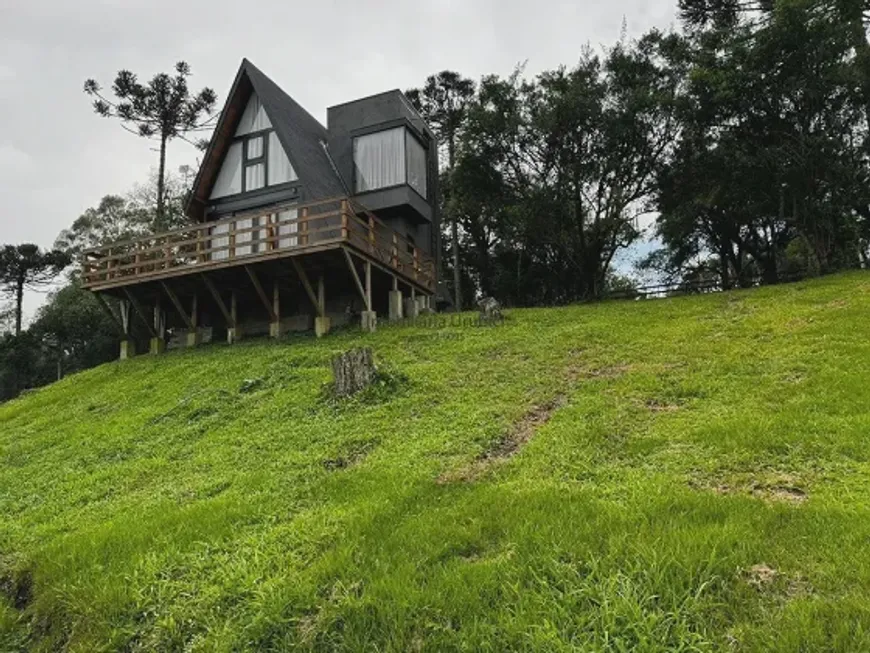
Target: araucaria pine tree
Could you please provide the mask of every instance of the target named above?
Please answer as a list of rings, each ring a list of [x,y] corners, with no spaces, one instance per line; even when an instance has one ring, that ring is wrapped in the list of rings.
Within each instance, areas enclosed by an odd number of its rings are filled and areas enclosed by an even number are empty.
[[[140,136],[159,141],[159,158],[157,201],[157,224],[162,222],[165,210],[165,180],[166,148],[169,141],[178,137],[200,147],[203,143],[190,141],[186,135],[210,129],[214,119],[213,112],[217,97],[213,90],[206,87],[194,95],[189,90],[187,80],[191,73],[189,65],[182,61],[176,64],[174,76],[164,73],[157,74],[146,84],[140,83],[136,75],[128,70],[120,70],[111,88],[116,100],[111,100],[103,95],[101,86],[93,79],[88,79],[84,85],[84,91],[95,98],[93,105],[95,112],[101,116],[119,118],[124,128]]]

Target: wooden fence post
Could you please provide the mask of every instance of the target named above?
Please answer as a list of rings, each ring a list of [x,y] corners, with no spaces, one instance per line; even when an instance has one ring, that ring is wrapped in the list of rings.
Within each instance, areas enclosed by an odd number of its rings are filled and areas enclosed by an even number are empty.
[[[308,207],[303,207],[301,211],[301,215],[299,229],[301,233],[299,240],[300,245],[308,245],[308,215],[309,217]]]

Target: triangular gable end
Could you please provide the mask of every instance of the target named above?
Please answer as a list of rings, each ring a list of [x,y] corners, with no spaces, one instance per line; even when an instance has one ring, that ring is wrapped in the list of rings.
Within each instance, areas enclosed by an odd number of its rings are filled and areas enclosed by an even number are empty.
[[[239,194],[243,197],[260,183],[270,186],[283,183],[298,182],[304,185],[304,196],[309,199],[336,197],[347,193],[346,185],[337,174],[324,148],[327,137],[326,129],[246,58],[240,66],[190,194],[186,210],[191,218],[198,221],[206,218],[205,211],[211,201]],[[259,144],[253,144],[251,154],[246,150],[248,134],[255,137],[254,126],[272,130],[264,136],[262,157],[271,172],[261,176],[253,160],[258,158]],[[247,184],[249,172],[252,184]]]
[[[274,186],[298,180],[296,172],[292,165],[285,149],[274,130],[265,108],[255,92],[251,92],[250,97],[234,134],[236,139],[229,146],[208,199],[214,200],[242,193],[244,187],[248,190],[256,190],[268,186]],[[257,134],[266,130],[272,130],[249,138],[243,138],[250,134]]]

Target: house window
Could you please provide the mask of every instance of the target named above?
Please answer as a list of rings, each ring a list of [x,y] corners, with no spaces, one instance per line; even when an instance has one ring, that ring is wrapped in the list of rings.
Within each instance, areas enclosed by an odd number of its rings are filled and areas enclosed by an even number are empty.
[[[423,198],[427,198],[427,160],[426,151],[422,144],[412,135],[409,132],[406,137],[407,143],[407,162],[408,184],[418,192]]]
[[[405,183],[405,128],[397,128],[360,136],[354,139],[354,155],[356,192],[364,192],[394,186]]]
[[[287,155],[278,138],[277,134],[274,131],[269,133],[268,138],[267,156],[268,184],[274,185],[296,181],[298,178],[295,171],[292,166]]]
[[[217,179],[215,183],[211,195],[212,199],[242,193],[242,143],[238,142],[230,145]]]
[[[267,173],[264,151],[264,135],[258,135],[246,138],[245,157],[245,180],[243,192],[247,192],[257,190],[262,188],[266,185]]]
[[[263,136],[258,136],[247,139],[247,159],[250,160],[262,158],[264,151],[263,140],[264,140]]]
[[[259,190],[263,188],[297,181],[298,177],[278,136],[273,129],[265,110],[256,95],[252,95],[241,119],[233,140],[228,149],[209,198],[216,199]]]
[[[264,108],[256,94],[252,94],[247,104],[235,133],[236,136],[241,136],[273,127]]]
[[[364,192],[391,187],[407,183],[426,199],[428,190],[427,181],[427,155],[425,147],[405,127],[399,127],[356,137],[353,144],[356,192]]]

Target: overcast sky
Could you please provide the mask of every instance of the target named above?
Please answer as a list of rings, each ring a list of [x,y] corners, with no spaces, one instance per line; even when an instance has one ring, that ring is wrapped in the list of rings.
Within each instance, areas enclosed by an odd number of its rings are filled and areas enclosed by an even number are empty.
[[[418,86],[433,72],[451,68],[475,80],[488,73],[508,74],[523,60],[529,75],[577,60],[583,45],[601,46],[619,39],[624,20],[630,38],[653,27],[668,28],[674,26],[676,0],[557,1],[481,0],[367,0],[264,1],[212,0],[205,2],[147,0],[0,0],[0,244],[30,242],[49,247],[58,233],[105,194],[123,194],[146,179],[157,158],[150,143],[122,130],[117,121],[96,117],[81,87],[90,76],[108,87],[119,69],[131,69],[145,81],[158,72],[171,72],[174,62],[185,59],[192,67],[191,88],[213,87],[222,104],[243,56],[252,61],[323,123],[328,106],[390,89]],[[196,168],[198,152],[180,141],[170,146],[170,170],[186,163]],[[39,297],[30,296],[26,305],[30,314],[39,303]]]

